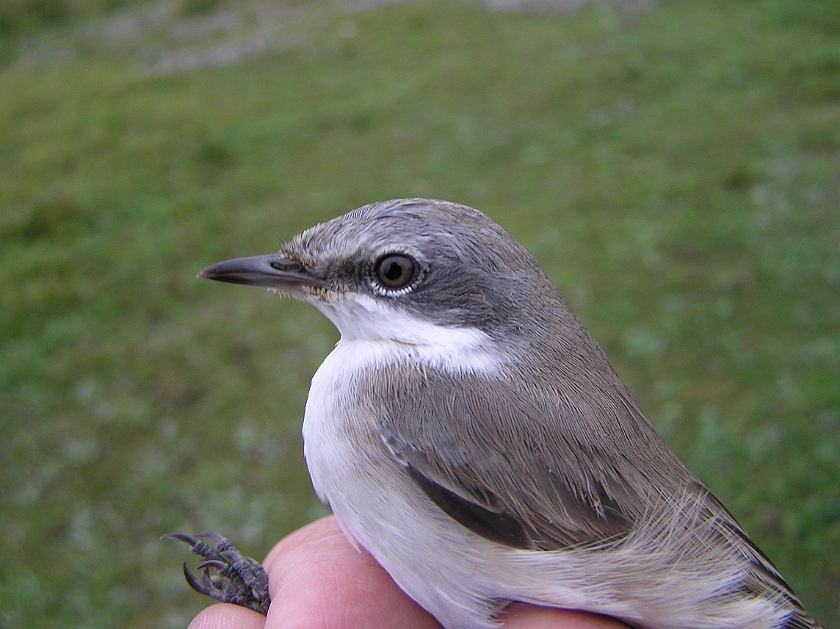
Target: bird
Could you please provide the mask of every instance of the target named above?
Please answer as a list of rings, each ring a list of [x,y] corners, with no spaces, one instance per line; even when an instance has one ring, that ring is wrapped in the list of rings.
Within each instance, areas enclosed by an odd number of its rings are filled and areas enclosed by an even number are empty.
[[[350,542],[369,551],[404,591],[448,629],[489,629],[500,626],[499,613],[512,601],[605,614],[640,629],[800,629],[821,627],[723,504],[684,466],[656,432],[596,342],[525,247],[481,211],[453,202],[411,197],[369,204],[307,229],[270,254],[227,260],[204,269],[198,277],[260,287],[313,305],[337,327],[341,338],[313,376],[303,419],[304,456],[316,493],[332,510]],[[206,567],[235,569],[240,558],[225,539],[211,534],[215,547],[175,533],[206,559],[203,582],[191,581],[198,590],[221,590]],[[223,600],[234,600],[227,582],[224,593],[206,592]]]

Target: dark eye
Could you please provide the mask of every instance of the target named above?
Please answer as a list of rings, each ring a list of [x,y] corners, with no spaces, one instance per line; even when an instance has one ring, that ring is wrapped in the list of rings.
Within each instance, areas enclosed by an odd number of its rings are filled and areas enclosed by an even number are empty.
[[[407,256],[399,254],[391,254],[383,257],[377,262],[375,268],[376,276],[379,281],[384,287],[394,289],[402,288],[409,284],[414,277],[415,273],[415,263],[413,259]]]

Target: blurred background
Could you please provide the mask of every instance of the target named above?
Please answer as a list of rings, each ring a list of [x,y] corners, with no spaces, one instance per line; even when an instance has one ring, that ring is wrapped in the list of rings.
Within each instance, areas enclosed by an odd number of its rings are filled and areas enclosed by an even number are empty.
[[[602,346],[653,422],[686,464],[725,502],[826,627],[840,623],[840,73],[840,4],[835,0],[346,0],[301,2],[253,0],[1,0],[0,16],[0,628],[182,627],[207,601],[188,590],[180,570],[189,549],[157,538],[165,532],[217,530],[258,559],[285,533],[327,512],[313,496],[301,452],[300,426],[309,379],[338,336],[315,310],[256,290],[198,281],[196,271],[227,257],[271,252],[300,229],[374,200],[426,195],[462,202],[484,210],[530,249]]]

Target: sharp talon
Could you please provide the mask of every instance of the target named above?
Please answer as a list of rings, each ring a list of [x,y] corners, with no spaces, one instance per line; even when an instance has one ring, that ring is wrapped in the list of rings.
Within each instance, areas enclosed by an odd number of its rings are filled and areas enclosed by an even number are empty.
[[[202,593],[210,596],[214,598],[218,598],[214,595],[217,593],[217,587],[209,573],[209,570],[205,569],[202,574],[202,578],[201,582],[203,587]]]
[[[161,540],[173,540],[182,541],[186,543],[191,545],[195,545],[199,543],[197,540],[190,536],[182,533],[168,533],[160,537]]]
[[[228,540],[224,537],[218,534],[211,532],[204,532],[196,534],[196,537],[205,537],[211,539],[216,545],[217,550],[222,550],[222,547],[230,547],[232,546]]]
[[[266,615],[271,602],[268,590],[268,578],[263,567],[256,561],[241,554],[226,538],[211,532],[205,532],[192,536],[181,533],[170,533],[163,535],[161,539],[181,541],[190,545],[192,553],[204,559],[196,568],[200,575],[190,570],[186,562],[184,565],[185,579],[192,589],[219,601],[240,605]],[[206,538],[212,541],[212,546],[196,538]]]
[[[203,562],[196,567],[197,570],[203,570],[209,568],[215,568],[220,571],[221,571],[227,568],[227,564],[217,560],[208,560]]]
[[[183,567],[184,571],[184,575],[189,585],[196,591],[202,594],[209,594],[205,592],[202,586],[195,578],[195,577],[189,569],[187,563],[185,562]]]

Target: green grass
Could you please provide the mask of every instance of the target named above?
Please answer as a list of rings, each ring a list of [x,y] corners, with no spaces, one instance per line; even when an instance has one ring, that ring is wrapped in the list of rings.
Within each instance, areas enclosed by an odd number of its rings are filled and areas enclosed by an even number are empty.
[[[238,28],[183,42],[158,22],[139,36],[116,40],[95,34],[113,18],[85,15],[6,43],[0,74],[0,515],[0,627],[179,627],[205,602],[185,589],[179,564],[187,549],[156,540],[165,531],[218,529],[258,558],[284,533],[325,512],[313,497],[301,455],[300,422],[309,379],[338,336],[315,311],[254,291],[195,280],[198,269],[226,257],[268,252],[301,228],[373,200],[419,194],[461,201],[486,211],[530,248],[602,345],[642,406],[685,463],[728,505],[826,627],[840,623],[840,238],[840,4],[803,0],[671,1],[642,13],[597,9],[554,15],[485,11],[478,6],[414,3],[347,13],[326,4],[284,5],[280,44],[231,64],[160,73],[163,52],[248,36],[247,2]],[[172,11],[172,21],[186,20],[230,6],[195,2]]]

